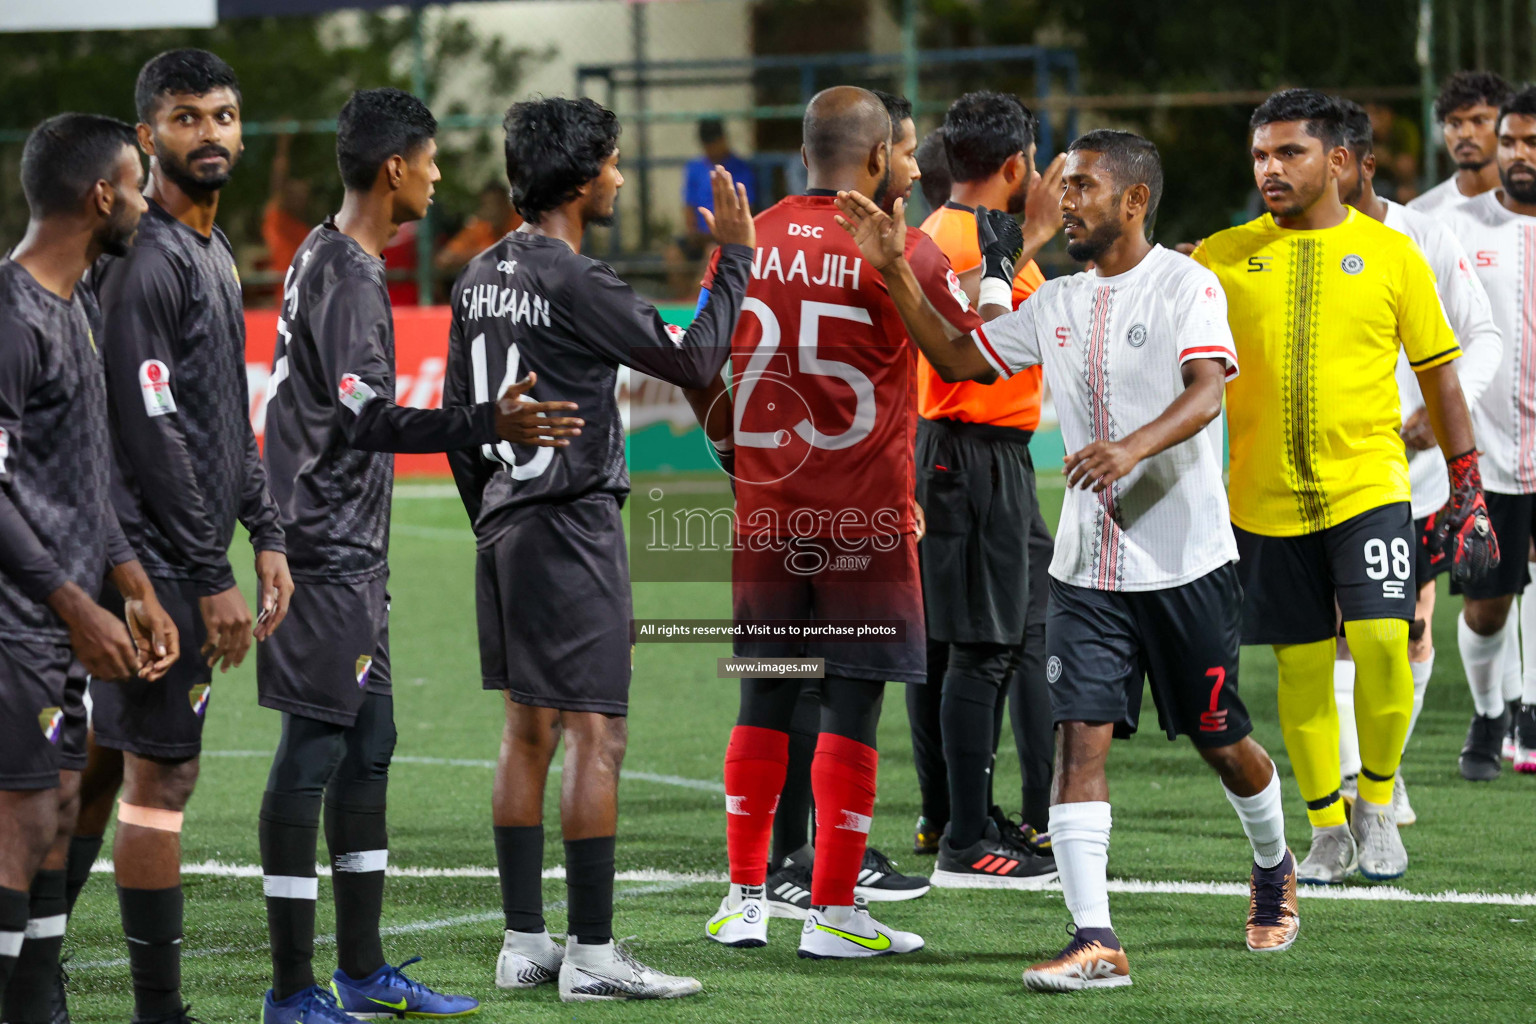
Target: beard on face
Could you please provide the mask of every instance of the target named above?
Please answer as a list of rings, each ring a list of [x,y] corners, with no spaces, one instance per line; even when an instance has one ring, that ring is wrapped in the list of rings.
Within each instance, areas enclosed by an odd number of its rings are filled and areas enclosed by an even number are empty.
[[[1091,229],[1087,235],[1069,241],[1066,247],[1069,257],[1078,262],[1086,262],[1098,260],[1121,236],[1123,232],[1122,225],[1111,219]],[[1086,224],[1079,218],[1074,218],[1080,223]]]
[[[1352,206],[1363,196],[1364,186],[1364,176],[1360,175],[1355,178],[1353,187],[1346,191],[1341,180],[1340,189],[1340,199],[1343,204]]]
[[[1486,159],[1473,160],[1461,159],[1456,161],[1456,166],[1458,170],[1471,171],[1480,171],[1488,165],[1492,160]]]
[[[229,181],[233,169],[238,160],[238,156],[215,144],[204,145],[188,154],[185,159],[174,156],[158,137],[156,143],[157,160],[163,173],[183,191],[192,194],[207,194],[221,190]],[[192,169],[193,161],[212,156],[220,156],[226,160],[225,169],[208,171],[200,174]]]
[[[1536,203],[1536,169],[1527,164],[1519,162],[1500,168],[1501,185],[1506,193],[1518,203]],[[1515,178],[1511,173],[1517,170],[1524,172],[1521,177]]]
[[[888,162],[885,170],[871,197],[873,202],[886,213],[890,213],[894,204],[895,196],[891,195],[891,169]]]
[[[127,255],[138,228],[137,218],[131,216],[127,202],[119,195],[119,202],[115,204],[111,217],[96,230],[95,241],[103,253],[116,257],[123,257]]]

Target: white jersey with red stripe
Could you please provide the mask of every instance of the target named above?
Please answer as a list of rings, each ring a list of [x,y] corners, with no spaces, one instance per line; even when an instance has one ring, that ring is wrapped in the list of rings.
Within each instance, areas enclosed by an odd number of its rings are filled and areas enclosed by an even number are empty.
[[[1435,275],[1437,292],[1463,355],[1453,363],[1469,408],[1475,408],[1498,372],[1503,346],[1485,290],[1472,268],[1471,260],[1444,220],[1385,199],[1386,209],[1385,225],[1409,236],[1419,246]],[[1449,478],[1443,454],[1436,445],[1426,449],[1408,451],[1412,511],[1415,518],[1424,518],[1442,507],[1450,497]],[[1396,372],[1403,422],[1425,407],[1424,399],[1406,352],[1400,351]]]
[[[987,323],[974,334],[986,358],[1003,377],[1043,362],[1067,452],[1076,452],[1096,440],[1119,440],[1158,417],[1184,392],[1183,364],[1197,358],[1224,361],[1229,380],[1239,372],[1224,294],[1214,273],[1183,256],[1156,245],[1133,269],[1109,278],[1091,271],[1048,281],[1014,312]],[[1064,499],[1050,574],[1066,584],[1109,592],[1173,589],[1238,558],[1222,473],[1222,419],[1220,415],[1194,436],[1140,462],[1128,475],[1100,493],[1069,488]]]
[[[1471,258],[1473,269],[1484,288],[1503,341],[1502,360],[1492,382],[1471,409],[1484,486],[1489,491],[1507,494],[1536,493],[1536,218],[1511,212],[1498,200],[1502,190],[1495,189],[1439,212]]]

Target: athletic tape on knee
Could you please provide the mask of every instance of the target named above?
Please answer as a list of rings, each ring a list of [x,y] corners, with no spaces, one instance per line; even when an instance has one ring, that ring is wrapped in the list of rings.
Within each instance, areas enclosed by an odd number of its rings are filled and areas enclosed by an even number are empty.
[[[130,804],[120,799],[118,806],[118,823],[175,833],[182,832],[184,816],[183,812]]]

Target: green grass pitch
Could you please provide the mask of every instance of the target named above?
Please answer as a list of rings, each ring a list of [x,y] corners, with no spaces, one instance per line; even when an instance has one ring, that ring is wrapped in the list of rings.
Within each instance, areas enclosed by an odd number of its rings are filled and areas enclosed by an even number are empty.
[[[1454,903],[1413,898],[1450,891],[1527,895],[1534,889],[1536,781],[1511,774],[1480,786],[1460,781],[1454,764],[1471,707],[1455,651],[1455,602],[1442,590],[1436,624],[1438,669],[1404,767],[1420,822],[1404,832],[1412,863],[1399,899],[1376,901],[1303,898],[1301,939],[1288,953],[1256,957],[1242,946],[1245,895],[1126,893],[1112,895],[1114,921],[1131,957],[1133,988],[1049,997],[1023,991],[1021,969],[1064,945],[1068,916],[1059,893],[934,892],[917,902],[876,906],[877,916],[926,936],[925,952],[901,959],[829,964],[796,959],[797,922],[774,920],[767,949],[734,952],[706,940],[702,926],[723,892],[720,883],[620,881],[616,929],[647,963],[703,979],[703,996],[650,1005],[562,1005],[551,987],[524,993],[500,993],[491,982],[501,936],[498,889],[494,877],[397,877],[387,885],[385,949],[393,961],[423,955],[412,974],[434,986],[480,997],[482,1022],[612,1020],[778,1022],[1092,1021],[1096,1022],[1527,1021],[1536,1017],[1536,901]],[[451,487],[395,503],[392,636],[399,743],[390,796],[391,865],[397,868],[491,868],[490,781],[501,725],[500,698],[480,690],[473,607],[473,542]],[[269,977],[256,830],[257,812],[279,716],[255,705],[254,654],[241,669],[216,678],[210,703],[202,775],[183,833],[184,861],[246,866],[246,874],[188,876],[184,988],[198,1018],[207,1021],[255,1021]],[[1242,832],[1215,779],[1186,744],[1166,743],[1153,721],[1132,741],[1116,745],[1109,768],[1115,823],[1110,862],[1111,879],[1244,883],[1249,859]],[[643,644],[636,650],[628,771],[717,783],[737,697],[734,683],[714,678],[724,646]],[[724,872],[723,801],[716,790],[630,777],[622,786],[620,871]],[[126,1021],[132,999],[111,877],[97,874],[81,897],[65,947],[72,953],[72,1011],[77,1022]],[[870,840],[915,873],[932,869],[908,847],[918,802],[901,691],[892,686],[882,724],[880,797]],[[1241,683],[1261,740],[1281,765],[1292,848],[1304,852],[1309,832],[1276,725],[1274,663],[1267,649],[1246,649]],[[718,584],[639,584],[635,612],[640,617],[728,617],[728,587]],[[321,880],[317,972],[334,970],[328,882]],[[996,791],[1017,794],[1017,763],[1005,733]],[[562,882],[545,882],[551,930],[564,926]],[[239,540],[235,558],[250,596],[249,547]],[[562,862],[558,828],[550,827],[546,865]],[[1041,492],[1052,519],[1059,504],[1059,487]],[[547,804],[549,826],[557,820],[556,793]]]

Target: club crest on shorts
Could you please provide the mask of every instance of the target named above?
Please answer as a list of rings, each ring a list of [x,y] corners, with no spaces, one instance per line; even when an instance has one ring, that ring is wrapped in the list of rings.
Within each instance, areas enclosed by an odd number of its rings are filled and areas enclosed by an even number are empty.
[[[200,683],[192,686],[188,692],[188,699],[192,712],[198,716],[202,716],[206,708],[210,688],[210,684]]]
[[[1362,272],[1364,265],[1363,258],[1356,254],[1349,254],[1344,257],[1341,262],[1341,269],[1346,273],[1352,275],[1357,275]]]
[[[39,725],[46,740],[51,743],[58,744],[61,735],[63,718],[63,710],[59,707],[48,707],[41,710],[38,716]]]
[[[1143,346],[1147,337],[1147,329],[1144,324],[1138,323],[1130,328],[1127,333],[1127,341],[1130,346],[1134,348],[1139,348]]]
[[[1046,670],[1047,682],[1054,683],[1060,678],[1062,670],[1062,665],[1059,657],[1053,655],[1047,660]]]
[[[356,682],[359,688],[365,687],[371,670],[373,659],[371,655],[362,655],[357,658],[354,666]]]

